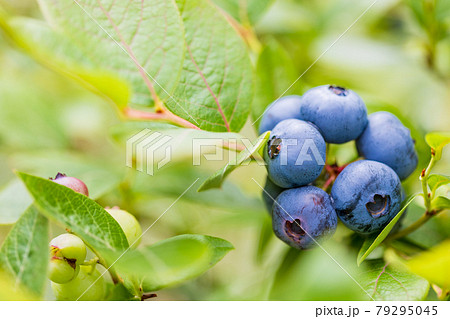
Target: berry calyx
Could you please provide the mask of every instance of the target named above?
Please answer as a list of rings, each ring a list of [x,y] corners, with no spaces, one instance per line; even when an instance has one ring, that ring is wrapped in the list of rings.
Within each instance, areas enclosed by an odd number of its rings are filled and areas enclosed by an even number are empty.
[[[51,257],[61,257],[70,260],[74,261],[76,263],[83,263],[86,257],[86,247],[84,243],[80,238],[75,235],[71,234],[62,234],[53,239],[50,243],[50,249]]]
[[[339,96],[346,96],[348,93],[347,89],[344,88],[339,86],[338,86],[331,85],[327,88],[335,94]]]

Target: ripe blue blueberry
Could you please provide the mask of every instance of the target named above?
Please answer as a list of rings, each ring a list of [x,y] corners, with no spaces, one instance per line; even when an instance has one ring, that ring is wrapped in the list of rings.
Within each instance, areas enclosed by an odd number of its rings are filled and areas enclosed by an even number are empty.
[[[356,232],[365,235],[375,233],[381,231],[392,219],[400,211],[402,199],[401,183],[399,178],[393,170],[388,166],[380,162],[365,160],[360,160],[350,164],[339,174],[332,188],[331,193],[338,216],[345,225]]]
[[[300,119],[300,112],[301,96],[295,95],[286,96],[277,100],[269,105],[262,117],[259,128],[259,133],[261,134],[267,131],[271,130],[280,122],[286,119]]]
[[[280,187],[272,182],[268,177],[266,181],[262,195],[267,211],[271,214],[274,201],[282,191],[286,190],[285,189]]]
[[[323,85],[311,89],[306,92],[303,97],[300,109],[300,115],[303,120],[312,122],[318,127],[326,142],[341,144],[356,139],[363,131],[367,124],[367,110],[363,101],[355,92],[341,87],[329,85]]]
[[[273,207],[272,215],[273,229],[277,237],[292,247],[299,249],[307,249],[314,245],[316,241],[319,241],[334,234],[337,226],[337,217],[331,199],[328,194],[319,188],[312,186],[304,186],[304,187],[289,189],[284,191],[277,197]]]
[[[312,125],[304,121],[295,119],[290,119],[279,122],[272,130],[264,152],[264,157],[269,177],[274,183],[283,188],[291,188],[306,185],[314,181],[320,174],[325,163],[326,144],[323,138],[317,129]]]
[[[396,116],[388,112],[381,111],[372,114],[368,116],[369,122],[361,136],[357,139],[356,144],[359,154],[369,160],[373,160],[384,163],[392,168],[402,180],[408,177],[415,169],[418,163],[418,157],[414,147],[414,142],[411,137],[409,129],[404,126]]]

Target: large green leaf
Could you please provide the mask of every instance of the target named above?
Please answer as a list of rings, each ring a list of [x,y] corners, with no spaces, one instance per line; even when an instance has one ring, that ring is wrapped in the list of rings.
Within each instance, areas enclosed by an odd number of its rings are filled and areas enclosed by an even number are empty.
[[[50,24],[59,30],[66,36],[71,39],[83,56],[82,65],[87,64],[102,70],[109,70],[115,72],[128,82],[132,88],[131,102],[136,105],[149,106],[152,102],[149,86],[152,86],[160,97],[166,98],[175,86],[179,76],[184,57],[183,26],[179,13],[174,2],[163,0],[140,1],[88,0],[80,2],[68,0],[38,0],[43,12]]]
[[[9,21],[9,29],[7,33],[14,43],[36,60],[46,66],[69,77],[73,78],[94,92],[108,98],[114,103],[120,107],[125,107],[128,103],[130,92],[129,85],[116,74],[108,70],[101,69],[86,57],[86,54],[67,37],[58,31],[52,29],[45,23],[39,20],[27,18],[14,18]]]
[[[36,296],[35,296],[29,291],[15,282],[14,278],[12,278],[10,273],[6,272],[0,270],[0,301],[18,301],[37,300]]]
[[[235,19],[245,25],[253,25],[258,19],[267,9],[274,0],[213,0],[216,4],[222,8],[227,12]]]
[[[5,65],[0,73],[0,144],[2,149],[9,153],[16,150],[30,150],[54,148],[67,148],[70,144],[70,139],[61,120],[61,106],[68,101],[73,101],[73,91],[66,88],[63,83],[56,83],[44,73],[30,67],[30,63],[24,63],[25,59],[20,62],[13,62],[7,58],[7,51],[2,50]],[[65,89],[66,98],[62,97],[61,88]],[[38,82],[35,77],[42,77],[46,79]],[[11,73],[17,75],[12,77]]]
[[[33,206],[29,207],[13,227],[2,245],[0,252],[0,268],[12,274],[15,279],[15,284],[25,288],[37,296],[42,296],[44,292],[47,271],[48,257],[48,222],[46,218],[40,214],[38,210]]]
[[[429,284],[426,280],[414,274],[405,271],[399,268],[395,268],[386,264],[383,260],[380,259],[376,260],[371,260],[366,262],[366,271],[357,278],[365,289],[372,294],[373,299],[385,301],[388,300],[402,300],[413,301],[424,300],[428,294]]]
[[[213,188],[220,188],[223,182],[228,175],[234,170],[245,163],[248,163],[253,155],[257,153],[258,151],[264,147],[270,135],[270,131],[268,131],[259,136],[256,142],[252,146],[251,148],[246,148],[240,152],[235,163],[228,163],[221,169],[211,176],[200,186],[198,190],[199,192],[207,190]]]
[[[294,83],[298,76],[295,65],[286,50],[275,40],[268,40],[262,50],[258,58],[256,68],[256,75],[255,96],[252,105],[252,116],[255,122],[254,125],[260,121],[262,115],[269,104],[281,97],[290,86]],[[289,90],[290,93],[299,91],[296,85]]]
[[[176,89],[173,93],[176,101],[166,100],[171,111],[191,122],[191,115],[201,129],[216,131],[239,131],[243,126],[249,113],[252,96],[252,89],[253,73],[250,60],[244,43],[235,30],[213,4],[206,0],[176,0],[184,22],[186,53],[182,73]]]
[[[32,202],[32,200],[29,194],[24,186],[20,181],[16,179],[7,184],[4,188],[0,190],[0,224],[12,224],[16,222],[26,209]]]
[[[144,291],[148,292],[157,290],[177,284],[200,275],[213,266],[225,256],[233,247],[230,243],[222,239],[214,237],[199,235],[180,235],[134,251],[129,251],[118,260],[116,266],[119,272],[141,279]]]
[[[154,203],[159,200],[164,200],[171,197],[174,200],[180,196],[192,182],[198,178],[205,179],[208,177],[208,171],[200,170],[195,166],[179,164],[171,164],[163,173],[150,176],[142,174],[136,174],[131,190],[140,199],[146,199]],[[207,208],[220,209],[232,212],[239,213],[237,218],[242,218],[244,213],[248,216],[253,216],[253,214],[258,214],[264,209],[263,204],[260,198],[246,193],[237,185],[230,182],[223,185],[221,189],[217,189],[206,192],[187,192],[180,199],[181,202],[187,202],[203,206],[203,209]]]
[[[393,228],[405,211],[409,204],[420,194],[416,194],[411,196],[405,200],[402,208],[397,214],[383,230],[376,236],[369,237],[365,242],[363,246],[358,255],[357,264],[360,265],[370,254],[374,249],[378,247],[389,234]]]
[[[18,175],[22,180],[35,201],[35,204],[43,214],[82,238],[85,243],[97,254],[101,256],[113,257],[114,253],[122,251],[128,248],[128,244],[127,239],[121,228],[114,218],[93,200],[66,187],[49,180],[19,172]]]
[[[450,288],[450,278],[449,274],[450,264],[450,240],[447,240],[425,252],[414,257],[406,263],[411,271],[444,288]]]

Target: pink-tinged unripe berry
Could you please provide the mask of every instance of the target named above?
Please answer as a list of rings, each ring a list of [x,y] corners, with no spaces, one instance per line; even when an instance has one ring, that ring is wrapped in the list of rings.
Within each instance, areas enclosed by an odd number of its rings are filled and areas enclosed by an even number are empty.
[[[88,188],[87,188],[86,184],[79,179],[74,177],[66,176],[65,174],[59,173],[58,173],[55,178],[51,180],[59,184],[67,187],[73,190],[86,196],[89,196]]]

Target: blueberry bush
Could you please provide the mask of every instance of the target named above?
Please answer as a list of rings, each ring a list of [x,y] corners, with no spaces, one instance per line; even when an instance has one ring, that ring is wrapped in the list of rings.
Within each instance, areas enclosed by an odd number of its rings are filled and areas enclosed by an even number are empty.
[[[392,0],[379,2],[342,0],[154,0],[150,1],[76,0],[0,1],[0,300],[449,300],[450,241],[449,155],[450,45],[450,0]],[[150,135],[155,144],[152,162],[129,142]]]

